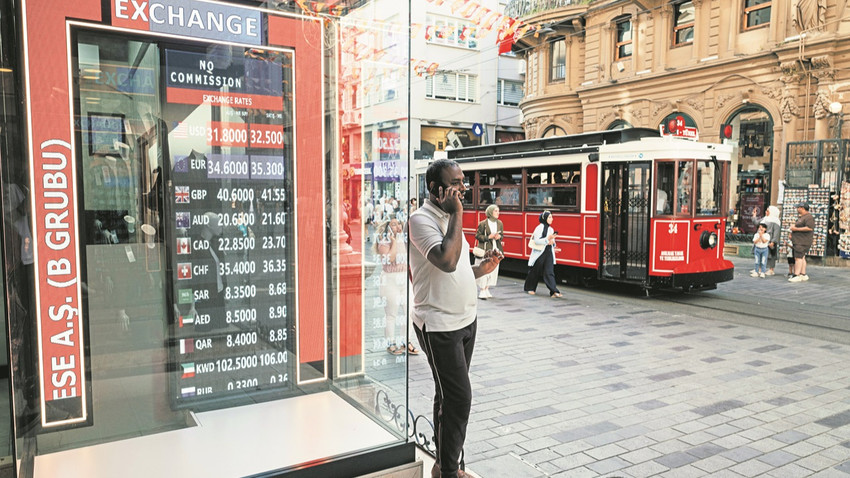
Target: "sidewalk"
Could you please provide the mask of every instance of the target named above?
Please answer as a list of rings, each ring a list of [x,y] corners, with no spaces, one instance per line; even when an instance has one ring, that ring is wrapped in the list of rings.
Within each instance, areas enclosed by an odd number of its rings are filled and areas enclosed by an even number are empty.
[[[709,319],[689,317],[656,311],[653,300],[633,301],[612,297],[601,305],[598,298],[565,286],[561,300],[524,294],[519,280],[501,277],[492,300],[479,302],[479,331],[471,371],[475,399],[465,448],[467,469],[484,478],[585,477],[850,477],[850,346]],[[789,284],[784,278],[785,264],[776,269],[784,275],[761,279],[750,278],[751,260],[735,257],[735,280],[720,285],[717,292],[769,297],[783,306],[807,301],[823,308],[825,300],[842,306],[850,321],[850,268],[810,267],[810,282]],[[434,388],[424,355],[410,357],[410,410],[430,417]]]

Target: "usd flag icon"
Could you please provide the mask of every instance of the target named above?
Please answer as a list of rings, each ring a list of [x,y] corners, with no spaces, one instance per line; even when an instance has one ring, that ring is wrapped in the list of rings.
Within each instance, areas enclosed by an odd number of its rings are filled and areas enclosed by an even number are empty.
[[[178,263],[177,268],[177,276],[178,280],[185,280],[192,279],[192,263]]]
[[[193,339],[180,339],[179,346],[180,354],[189,354],[194,352],[194,343]]]
[[[183,398],[192,397],[196,396],[196,387],[183,387],[185,388],[181,388],[181,397]]]
[[[190,203],[190,190],[189,186],[175,186],[175,204],[186,204]]]
[[[179,316],[179,327],[181,328],[185,326],[183,325],[190,325],[194,323],[194,316],[192,315],[183,315]]]
[[[185,363],[181,364],[182,369],[183,373],[181,377],[183,379],[195,377],[195,363],[193,362],[191,363]]]
[[[191,254],[191,245],[190,238],[186,237],[178,237],[176,244],[176,255],[186,255]]]

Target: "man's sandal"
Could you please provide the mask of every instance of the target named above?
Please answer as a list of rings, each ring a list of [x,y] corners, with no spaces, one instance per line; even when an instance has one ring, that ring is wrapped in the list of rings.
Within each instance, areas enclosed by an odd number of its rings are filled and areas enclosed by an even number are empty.
[[[392,345],[387,348],[387,352],[393,355],[400,355],[404,354],[404,347],[399,347],[395,345]]]
[[[412,355],[418,355],[419,353],[419,351],[412,343],[408,342],[407,349],[408,352]]]

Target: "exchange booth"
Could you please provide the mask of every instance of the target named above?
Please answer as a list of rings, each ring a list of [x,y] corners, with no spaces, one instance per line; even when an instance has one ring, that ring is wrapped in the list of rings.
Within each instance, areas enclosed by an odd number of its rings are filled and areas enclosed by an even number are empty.
[[[414,446],[406,430],[407,369],[405,360],[387,361],[380,331],[366,325],[381,321],[377,278],[362,237],[341,239],[349,217],[340,213],[353,184],[342,184],[339,124],[344,112],[341,72],[354,70],[378,48],[390,54],[379,59],[407,75],[409,2],[393,2],[385,20],[369,2],[349,2],[328,10],[310,2],[293,2],[289,10],[256,7],[267,3],[194,0],[19,0],[2,6],[2,60],[4,105],[19,105],[17,114],[4,113],[0,126],[3,199],[4,301],[9,341],[8,387],[0,390],[10,411],[8,458],[0,461],[1,476],[68,477],[358,476],[398,467],[415,469]],[[366,112],[367,119],[407,122],[407,99],[398,97],[396,106]],[[365,38],[387,42],[352,51]]]

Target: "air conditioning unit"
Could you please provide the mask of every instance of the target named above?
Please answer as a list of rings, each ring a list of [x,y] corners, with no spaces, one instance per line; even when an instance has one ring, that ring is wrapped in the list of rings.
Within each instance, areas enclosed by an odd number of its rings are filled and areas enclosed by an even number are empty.
[[[518,74],[523,75],[527,74],[526,73],[526,61],[525,59],[521,59],[518,63]]]

